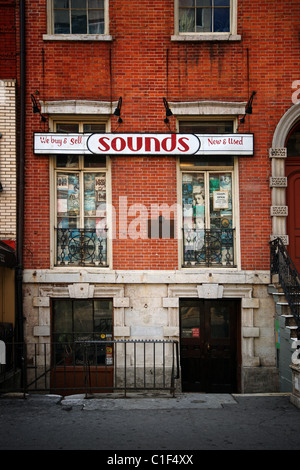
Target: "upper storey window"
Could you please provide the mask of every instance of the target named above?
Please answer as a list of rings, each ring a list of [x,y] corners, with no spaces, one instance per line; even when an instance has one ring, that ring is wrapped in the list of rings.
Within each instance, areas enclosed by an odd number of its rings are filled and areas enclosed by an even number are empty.
[[[112,37],[109,33],[109,0],[47,0],[47,34],[43,34],[43,40],[56,41],[111,41]]]
[[[105,34],[105,0],[53,0],[53,34]]]
[[[179,32],[188,33],[193,32],[197,33],[210,32],[230,32],[230,0],[179,0]]]
[[[238,0],[174,0],[175,4],[175,23],[174,34],[171,39],[177,41],[202,41],[211,40],[215,41],[230,40],[238,41],[242,38],[237,33],[237,6]]]

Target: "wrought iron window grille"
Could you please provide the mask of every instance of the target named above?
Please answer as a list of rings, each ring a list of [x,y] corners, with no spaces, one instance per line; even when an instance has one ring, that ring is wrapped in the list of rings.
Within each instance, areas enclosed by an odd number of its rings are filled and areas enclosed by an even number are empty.
[[[108,266],[107,255],[107,234],[108,228],[106,227],[98,231],[97,229],[60,228],[56,228],[57,240],[57,246],[56,265],[63,266],[67,265],[72,266],[78,265],[83,266],[95,266],[106,267]]]
[[[183,267],[195,267],[202,266],[211,267],[215,266],[222,267],[235,267],[235,255],[234,251],[235,239],[235,229],[195,229],[183,228]]]

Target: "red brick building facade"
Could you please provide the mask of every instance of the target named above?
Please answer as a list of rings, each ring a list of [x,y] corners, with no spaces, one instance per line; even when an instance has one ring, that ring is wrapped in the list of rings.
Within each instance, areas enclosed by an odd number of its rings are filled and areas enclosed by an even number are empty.
[[[182,350],[182,388],[206,391],[274,391],[278,389],[273,298],[269,293],[270,237],[279,236],[288,244],[285,157],[271,159],[269,149],[286,148],[288,136],[300,118],[298,104],[300,3],[295,0],[277,2],[238,0],[203,2],[172,0],[162,2],[108,0],[92,1],[25,1],[26,29],[26,132],[24,212],[24,298],[25,336],[31,342],[53,340],[59,320],[57,311],[69,308],[59,302],[111,300],[112,332],[114,338],[177,339],[182,345],[191,338],[203,345],[212,334],[203,331],[206,315],[212,325],[213,309],[225,312],[220,322],[228,326],[229,316],[234,325],[234,381],[228,388],[217,375],[215,388],[210,384],[197,388],[202,379],[201,372],[188,373],[190,365]],[[184,158],[179,155],[129,155],[122,151],[122,134],[189,134],[217,136],[240,134],[253,137],[253,154],[209,154]],[[85,154],[76,156],[69,166],[64,159],[68,151],[37,152],[33,135],[50,133],[114,133],[119,153],[103,159],[96,155],[87,165]],[[105,219],[106,240],[99,242],[101,256],[99,261],[71,258],[71,237],[76,229],[86,236],[88,224],[96,224]],[[159,227],[161,214],[170,230],[169,237],[151,236],[149,226]],[[88,179],[105,179],[105,197],[93,186],[93,196],[88,196]],[[107,204],[101,216],[88,211],[88,204],[95,204],[95,197]],[[188,238],[181,210],[184,204],[189,204],[187,217],[194,224]],[[191,199],[200,187],[204,195],[203,209],[197,209]],[[69,210],[69,192],[81,208]],[[212,199],[216,196],[225,197],[222,207]],[[246,113],[247,104],[252,104],[252,113]],[[194,323],[188,320],[189,314],[197,318]],[[32,112],[35,104],[40,112]],[[118,107],[120,117],[113,113]]]
[[[16,6],[13,0],[0,1],[0,122],[0,300],[0,341],[12,341],[15,324],[15,280],[17,225],[17,197],[16,192],[17,184],[17,158],[16,154],[17,146],[17,75],[18,65],[17,52],[18,44],[16,28],[17,24],[16,17]],[[7,353],[6,365],[9,369],[12,365],[10,349]],[[0,377],[5,370],[5,366],[0,365]]]

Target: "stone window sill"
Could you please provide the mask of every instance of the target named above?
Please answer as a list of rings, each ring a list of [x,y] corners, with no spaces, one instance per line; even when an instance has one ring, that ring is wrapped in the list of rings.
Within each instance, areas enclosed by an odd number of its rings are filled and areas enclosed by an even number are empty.
[[[184,34],[172,35],[171,37],[171,41],[193,41],[197,42],[206,41],[241,41],[241,35],[234,34],[228,33],[204,33],[192,34],[186,33]]]
[[[43,40],[48,41],[112,41],[112,37],[111,35],[95,34],[62,34],[45,34],[47,35],[43,35]]]

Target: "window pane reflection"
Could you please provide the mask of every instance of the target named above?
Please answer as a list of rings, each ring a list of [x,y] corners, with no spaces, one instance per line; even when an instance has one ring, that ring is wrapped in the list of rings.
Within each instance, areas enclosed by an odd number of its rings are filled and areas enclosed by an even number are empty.
[[[227,308],[223,306],[218,307],[210,307],[211,331],[211,338],[229,338],[230,334],[230,314]]]

